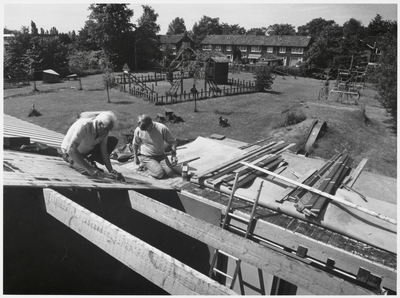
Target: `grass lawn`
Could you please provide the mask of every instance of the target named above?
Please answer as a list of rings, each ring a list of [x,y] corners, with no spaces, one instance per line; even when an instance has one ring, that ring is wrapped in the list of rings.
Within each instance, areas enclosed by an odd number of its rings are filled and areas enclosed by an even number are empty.
[[[53,84],[37,83],[38,92],[32,92],[32,86],[4,90],[4,113],[58,132],[65,133],[81,111],[96,111],[111,110],[115,112],[119,122],[113,134],[120,139],[120,145],[124,145],[124,138],[120,133],[127,132],[136,127],[137,117],[144,112],[154,118],[159,113],[164,113],[165,108],[171,109],[182,117],[185,122],[176,124],[166,123],[177,139],[194,139],[199,136],[207,137],[213,134],[220,134],[230,138],[249,143],[268,138],[297,144],[293,151],[297,150],[303,143],[314,118],[326,122],[328,129],[324,136],[316,142],[309,156],[329,159],[336,153],[345,151],[354,159],[356,164],[364,158],[368,158],[365,170],[397,178],[397,136],[390,124],[387,115],[374,98],[376,92],[368,87],[363,90],[358,106],[354,104],[354,99],[341,103],[336,101],[338,96],[334,94],[330,100],[318,100],[318,94],[323,82],[309,78],[276,77],[270,93],[257,93],[224,97],[210,98],[196,102],[197,112],[194,112],[195,105],[194,101],[158,106],[115,89],[110,92],[111,103],[107,103],[107,92],[102,88],[101,74],[82,78],[83,90],[78,90],[78,81],[69,81]],[[306,116],[306,120],[300,123],[285,127],[284,121],[287,109],[292,109]],[[229,74],[230,78],[248,81],[253,79],[251,74],[243,73]],[[33,104],[43,116],[31,118],[27,117]],[[230,127],[221,127],[217,119],[221,116],[229,118]],[[190,89],[193,85],[193,79],[186,79],[185,84]],[[198,81],[197,90],[204,88],[204,82]],[[158,82],[158,89],[166,82]]]

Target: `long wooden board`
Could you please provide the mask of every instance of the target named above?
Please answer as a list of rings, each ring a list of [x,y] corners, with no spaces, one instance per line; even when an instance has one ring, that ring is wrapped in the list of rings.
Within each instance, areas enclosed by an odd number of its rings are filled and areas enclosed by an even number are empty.
[[[238,295],[235,292],[193,269],[134,236],[130,234],[51,189],[44,189],[44,199],[46,211],[52,216],[121,262],[153,283],[173,295]]]

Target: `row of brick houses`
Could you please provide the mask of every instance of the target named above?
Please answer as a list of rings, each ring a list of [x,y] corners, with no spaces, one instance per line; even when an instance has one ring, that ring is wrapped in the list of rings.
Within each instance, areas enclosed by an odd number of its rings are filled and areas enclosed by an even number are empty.
[[[244,35],[207,35],[200,43],[200,47],[203,51],[212,50],[223,53],[229,60],[233,62],[233,52],[235,48],[240,50],[241,54],[241,58],[251,64],[257,63],[278,64],[282,64],[286,66],[294,66],[303,61],[311,43],[311,38],[307,36],[296,36],[286,35],[266,36]],[[161,49],[164,50],[168,46],[176,51],[180,49],[182,45],[194,48],[194,41],[186,34],[184,35],[160,35],[160,39]]]

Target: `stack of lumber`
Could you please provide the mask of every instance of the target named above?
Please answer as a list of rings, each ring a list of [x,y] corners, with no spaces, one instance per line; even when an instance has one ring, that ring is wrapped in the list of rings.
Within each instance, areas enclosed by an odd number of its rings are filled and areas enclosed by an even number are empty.
[[[330,194],[335,194],[336,190],[342,185],[344,179],[351,169],[353,159],[346,154],[336,154],[320,169],[313,174],[304,181],[304,184],[320,191]],[[294,190],[289,196],[290,200],[295,202],[296,210],[307,215],[311,215],[317,217],[329,201],[329,199],[323,196],[299,187]]]
[[[289,144],[289,145],[282,141],[278,142],[272,142],[249,152],[242,156],[240,156],[217,166],[205,172],[196,174],[195,179],[206,181],[208,185],[211,185],[215,187],[221,185],[226,186],[232,189],[236,174],[239,173],[239,177],[237,183],[237,187],[240,187],[255,180],[255,178],[266,175],[239,163],[242,161],[251,162],[251,163],[263,168],[270,170],[274,170],[286,164],[280,153],[294,145],[295,144]]]

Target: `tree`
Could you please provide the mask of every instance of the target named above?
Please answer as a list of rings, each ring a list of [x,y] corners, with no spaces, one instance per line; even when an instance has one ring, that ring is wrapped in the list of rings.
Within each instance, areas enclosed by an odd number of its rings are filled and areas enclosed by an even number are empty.
[[[303,36],[310,36],[313,40],[327,27],[331,27],[337,25],[334,20],[327,20],[320,18],[316,18],[309,22],[305,25],[301,26],[298,27],[298,33],[296,34]]]
[[[23,62],[25,71],[30,79],[32,79],[33,83],[33,91],[38,91],[36,84],[35,71],[35,70],[41,66],[42,62],[41,57],[40,59],[40,54],[36,47],[32,47],[32,48],[27,50],[25,54],[23,56]]]
[[[267,28],[266,27],[262,27],[260,28],[253,28],[249,29],[246,33],[248,35],[265,36],[267,32]]]
[[[86,52],[82,52],[74,51],[69,56],[69,70],[73,73],[77,74],[79,82],[79,86],[78,90],[82,90],[82,88],[81,77],[84,72],[84,70],[88,68],[89,62],[88,55]]]
[[[294,26],[289,24],[276,24],[269,26],[267,29],[267,34],[271,36],[272,35],[295,35],[296,33]]]
[[[107,93],[107,103],[111,103],[110,99],[109,90],[110,89],[115,85],[115,77],[113,71],[113,65],[106,56],[104,56],[100,59],[99,64],[101,69],[103,73],[102,80],[103,78],[103,84],[106,89]]]
[[[127,4],[91,4],[88,9],[92,11],[89,16],[89,20],[85,24],[88,30],[88,34],[94,42],[98,45],[113,64],[116,64],[121,66],[125,63],[126,57],[121,56],[121,52],[130,44],[126,43],[127,35],[133,30],[133,25],[130,21],[133,14],[133,10],[127,8]]]
[[[246,34],[246,32],[245,28],[239,26],[238,24],[230,25],[226,23],[222,23],[221,28],[222,26],[222,34],[225,35],[242,35]]]
[[[57,27],[52,27],[50,30],[50,34],[53,35],[58,35],[59,32],[58,31],[56,28]]]
[[[134,41],[135,47],[134,51],[136,56],[137,66],[135,62],[135,67],[145,68],[149,67],[153,63],[152,61],[161,59],[161,52],[158,45],[159,45],[158,37],[157,35],[160,30],[160,27],[157,23],[158,14],[156,14],[153,8],[147,5],[142,5],[143,9],[143,14],[138,20],[138,25],[134,34],[135,42]]]
[[[24,55],[26,54],[27,50],[31,48],[31,41],[32,37],[29,33],[29,27],[22,27],[20,31],[14,33],[14,38],[10,39],[9,44],[7,48],[5,48],[4,57],[4,73],[10,76],[18,76],[22,73],[27,73],[23,68],[27,65],[24,59]]]
[[[365,47],[362,41],[365,35],[365,29],[362,25],[361,22],[353,18],[343,24],[343,48],[342,53],[351,57],[355,58],[363,53],[365,49]]]
[[[83,28],[79,31],[77,36],[76,37],[76,41],[73,45],[74,48],[79,51],[96,51],[101,49],[96,43],[94,40],[93,36],[90,34],[89,29],[93,20],[89,20],[88,22],[87,20]]]
[[[207,34],[212,35],[221,35],[222,33],[222,27],[219,23],[219,18],[211,18],[207,16],[203,16],[201,20],[193,25],[193,37],[196,44],[200,43],[204,38]]]
[[[187,31],[186,29],[185,22],[183,18],[176,17],[169,25],[168,28],[167,35],[172,35],[183,34]]]
[[[382,105],[391,116],[395,124],[397,124],[397,33],[388,32],[383,37],[381,51],[381,55],[379,59],[377,68],[373,72],[374,84],[378,92],[377,98]]]
[[[35,23],[32,21],[31,22],[31,33],[32,35],[36,35],[38,34],[38,30]]]
[[[344,68],[348,69],[349,65],[342,65],[336,58],[342,55],[342,50],[343,36],[342,29],[337,25],[333,26],[328,26],[323,29],[316,38],[316,39],[312,44],[306,55],[307,59],[305,65],[305,69],[310,72],[311,72],[317,69],[336,68]]]
[[[271,71],[271,68],[267,66],[268,67],[257,67],[254,72],[254,76],[255,82],[256,87],[259,92],[264,92],[269,89],[271,89],[271,87],[273,83],[274,78]]]

